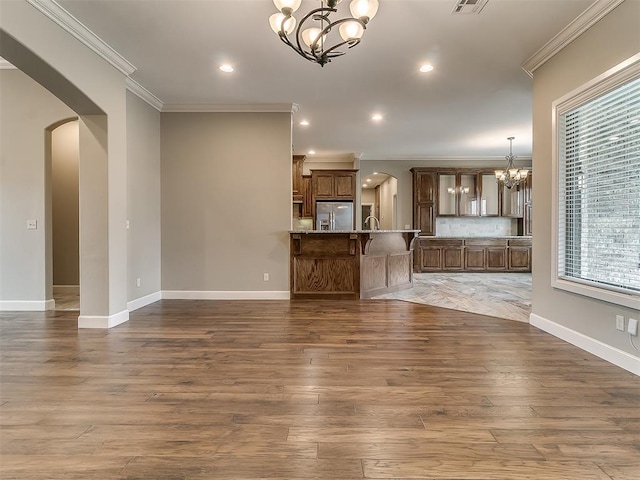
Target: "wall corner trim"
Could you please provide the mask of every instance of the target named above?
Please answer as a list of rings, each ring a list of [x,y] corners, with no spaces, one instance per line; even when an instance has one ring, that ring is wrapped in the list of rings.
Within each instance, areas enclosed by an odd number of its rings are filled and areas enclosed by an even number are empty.
[[[546,62],[614,9],[621,4],[624,0],[596,0],[594,3],[536,52],[523,63],[522,68],[529,76],[533,77],[533,73]]]
[[[153,293],[133,300],[128,302],[127,307],[130,313],[131,312],[141,308],[156,302],[162,299],[162,292],[158,291]]]
[[[55,0],[25,0],[31,5],[56,24],[113,66],[127,76],[131,75],[137,68],[129,62],[88,28],[57,3]]]
[[[129,77],[126,77],[126,88],[131,92],[147,103],[158,111],[162,111],[164,103],[156,96],[136,81]]]
[[[50,300],[36,301],[12,301],[6,300],[4,301],[0,300],[0,311],[44,311],[51,310],[55,309],[55,299],[48,299]]]
[[[162,299],[202,300],[290,300],[290,291],[196,291],[174,290],[162,290]]]
[[[80,315],[78,318],[78,328],[93,328],[106,329],[114,327],[123,323],[129,320],[129,310],[124,310],[120,312],[109,316],[94,316]]]
[[[586,351],[596,356],[636,375],[640,377],[640,358],[623,351],[580,333],[535,314],[530,314],[530,324],[550,334]]]

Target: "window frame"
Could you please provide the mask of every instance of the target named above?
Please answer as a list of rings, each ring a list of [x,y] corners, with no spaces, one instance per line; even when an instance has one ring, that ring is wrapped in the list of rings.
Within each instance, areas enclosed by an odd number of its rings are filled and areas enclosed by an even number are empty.
[[[574,293],[622,306],[640,310],[640,295],[632,293],[621,292],[598,286],[588,281],[573,279],[561,278],[558,273],[560,246],[559,232],[561,217],[559,207],[560,192],[561,188],[559,181],[560,176],[559,127],[559,120],[561,115],[588,102],[601,95],[620,86],[625,83],[640,77],[640,53],[631,57],[567,94],[552,103],[552,243],[552,255],[551,284],[554,288]]]

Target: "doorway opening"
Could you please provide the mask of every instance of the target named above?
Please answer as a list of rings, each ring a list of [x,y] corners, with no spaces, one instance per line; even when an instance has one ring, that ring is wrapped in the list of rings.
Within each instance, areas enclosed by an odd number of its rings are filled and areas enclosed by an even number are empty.
[[[79,123],[77,118],[64,120],[53,125],[47,129],[47,165],[49,182],[48,189],[50,193],[49,211],[51,230],[52,289],[56,310],[80,310],[80,272],[79,231]]]

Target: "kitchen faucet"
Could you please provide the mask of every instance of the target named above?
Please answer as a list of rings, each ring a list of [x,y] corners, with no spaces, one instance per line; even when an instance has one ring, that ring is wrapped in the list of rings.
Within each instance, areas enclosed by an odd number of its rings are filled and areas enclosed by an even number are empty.
[[[374,216],[371,215],[367,217],[364,222],[366,224],[368,220],[369,224],[369,229],[372,230],[379,230],[380,228],[380,223],[378,219]],[[376,224],[375,223],[372,227],[372,220],[375,220]],[[376,226],[377,223],[377,228]]]

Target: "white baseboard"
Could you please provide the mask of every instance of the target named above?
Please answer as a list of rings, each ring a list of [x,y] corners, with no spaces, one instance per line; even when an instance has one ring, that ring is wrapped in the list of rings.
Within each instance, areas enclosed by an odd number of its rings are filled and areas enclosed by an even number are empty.
[[[580,333],[535,314],[530,314],[530,324],[561,339],[634,374],[640,376],[640,358]]]
[[[53,285],[53,293],[72,294],[79,294],[80,289],[80,285]]]
[[[162,299],[162,293],[163,292],[159,291],[133,300],[127,303],[127,307],[130,312],[134,311],[148,305],[153,303]]]
[[[80,315],[78,318],[78,328],[100,328],[102,329],[111,328],[121,324],[129,320],[129,310],[124,310],[111,316],[98,316]]]
[[[0,301],[0,311],[44,311],[51,310],[55,309],[55,299],[48,299],[50,300],[38,301]]]
[[[204,300],[290,300],[290,291],[188,291],[162,290],[162,299],[181,299]]]

